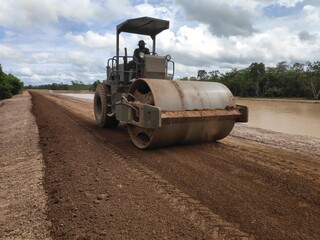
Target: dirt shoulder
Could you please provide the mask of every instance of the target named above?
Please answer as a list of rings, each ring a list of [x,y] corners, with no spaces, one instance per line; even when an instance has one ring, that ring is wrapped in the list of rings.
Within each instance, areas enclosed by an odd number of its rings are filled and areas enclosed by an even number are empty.
[[[232,131],[231,135],[240,139],[244,139],[248,140],[272,147],[281,149],[297,153],[306,154],[304,155],[308,156],[320,157],[320,140],[319,138],[304,136],[296,134],[291,134],[281,133],[274,131],[266,129],[257,128],[249,127],[244,124],[238,124]]]
[[[277,98],[245,98],[235,97],[235,99],[243,100],[256,101],[262,101],[279,102],[288,102],[303,103],[307,103],[320,104],[320,100],[313,100],[295,99]]]
[[[41,151],[38,144],[39,140],[38,133],[38,129],[34,117],[31,112],[31,98],[28,92],[23,93],[25,94],[18,95],[8,100],[4,100],[0,102],[0,164],[0,239],[50,239],[49,231],[50,223],[46,215],[46,206],[47,198],[43,186],[44,165]]]

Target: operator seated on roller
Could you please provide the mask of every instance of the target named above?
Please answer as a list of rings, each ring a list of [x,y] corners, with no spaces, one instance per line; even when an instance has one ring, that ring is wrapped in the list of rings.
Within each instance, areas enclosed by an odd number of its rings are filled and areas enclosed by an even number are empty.
[[[135,74],[134,73],[133,77],[140,77],[142,72],[142,68],[143,66],[141,65],[142,61],[140,60],[142,60],[139,55],[140,52],[142,52],[149,55],[150,53],[149,49],[145,47],[146,43],[142,40],[141,39],[138,43],[138,45],[139,47],[134,50],[133,56],[133,60],[129,62],[129,66],[131,70],[134,70]]]
[[[145,53],[143,54],[148,54],[149,56],[150,52],[149,49],[145,47],[146,43],[142,40],[141,39],[138,43],[138,45],[139,47],[134,50],[133,57],[134,61],[139,61],[141,60],[139,54],[141,52]]]

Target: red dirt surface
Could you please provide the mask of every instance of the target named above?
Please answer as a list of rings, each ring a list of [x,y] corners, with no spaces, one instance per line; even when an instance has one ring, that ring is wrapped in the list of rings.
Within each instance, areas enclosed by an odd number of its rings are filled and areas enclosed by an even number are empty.
[[[251,239],[320,239],[320,164],[319,139],[303,138],[245,127],[237,126],[231,135],[217,143],[197,144],[145,150],[137,149],[131,142],[125,126],[121,125],[116,129],[102,129],[97,127],[94,121],[91,102],[56,95],[32,92],[33,111],[39,128],[40,142],[45,165],[44,188],[48,197],[47,208],[48,219],[52,222],[51,235],[54,239]]]

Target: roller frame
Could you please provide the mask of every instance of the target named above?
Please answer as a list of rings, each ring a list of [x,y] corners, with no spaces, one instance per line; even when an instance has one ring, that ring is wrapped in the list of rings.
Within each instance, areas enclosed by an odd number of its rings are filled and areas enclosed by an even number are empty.
[[[247,122],[248,115],[241,113],[245,111],[246,107],[238,105],[234,108],[218,109],[196,110],[176,111],[163,111],[158,107],[138,102],[118,102],[116,108],[116,115],[118,120],[124,123],[130,124],[141,127],[154,129],[162,127],[162,123],[169,123],[169,124],[181,122],[207,121],[213,119],[227,120],[228,119],[234,120],[237,122]],[[136,120],[137,116],[139,116],[138,120]]]
[[[114,116],[117,121],[127,124],[129,134],[132,141],[137,147],[141,149],[168,145],[214,141],[224,138],[232,131],[235,122],[248,122],[248,110],[246,106],[235,105],[231,92],[222,84],[197,81],[173,81],[175,66],[170,55],[158,56],[156,52],[156,35],[169,28],[169,21],[147,17],[125,20],[117,26],[116,43],[116,55],[107,61],[107,79],[103,82],[102,87],[110,89],[107,95],[108,101],[109,116]],[[152,40],[152,50],[150,55],[145,55],[140,61],[136,61],[132,56],[128,56],[126,47],[124,56],[120,56],[120,34],[124,32],[149,36]],[[140,89],[138,93],[134,93],[134,87],[141,82],[145,82],[147,89]],[[99,108],[95,106],[95,116]],[[133,68],[131,59],[135,60]]]
[[[124,102],[122,101],[116,104],[116,116],[119,121],[137,126],[139,126],[145,128],[151,128],[153,129],[161,127],[162,118],[161,117],[161,109],[158,107],[147,104],[145,104],[138,102]]]

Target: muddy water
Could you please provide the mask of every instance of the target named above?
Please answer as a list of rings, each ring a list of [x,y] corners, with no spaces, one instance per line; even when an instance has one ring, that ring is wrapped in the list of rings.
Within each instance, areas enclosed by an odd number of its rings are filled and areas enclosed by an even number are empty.
[[[287,101],[266,101],[244,100],[236,100],[237,104],[245,105],[249,107],[249,122],[246,124],[249,126],[263,128],[285,133],[305,135],[320,138],[320,103],[293,102]]]

